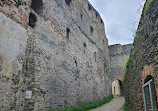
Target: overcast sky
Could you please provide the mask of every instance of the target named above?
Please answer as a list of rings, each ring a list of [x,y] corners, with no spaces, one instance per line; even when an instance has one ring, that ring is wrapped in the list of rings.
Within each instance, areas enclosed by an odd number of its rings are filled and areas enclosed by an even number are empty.
[[[89,0],[90,2],[94,7],[100,14],[101,15],[103,20],[105,24],[105,29],[107,38],[108,38],[110,46],[112,44],[117,44],[119,43],[123,45],[124,44],[132,43],[134,38],[133,37],[133,30],[137,28],[138,23],[140,16],[140,14],[136,11],[141,7],[139,6],[144,4],[143,0]],[[138,11],[141,12],[142,10],[142,9]]]

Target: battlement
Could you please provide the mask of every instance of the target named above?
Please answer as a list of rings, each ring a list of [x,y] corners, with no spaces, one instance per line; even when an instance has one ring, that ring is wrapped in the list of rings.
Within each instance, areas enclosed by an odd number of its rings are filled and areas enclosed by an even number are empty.
[[[112,56],[114,56],[124,53],[128,55],[129,54],[131,50],[132,44],[120,45],[122,44],[113,44],[115,45],[110,45],[109,48],[109,54],[110,58]]]

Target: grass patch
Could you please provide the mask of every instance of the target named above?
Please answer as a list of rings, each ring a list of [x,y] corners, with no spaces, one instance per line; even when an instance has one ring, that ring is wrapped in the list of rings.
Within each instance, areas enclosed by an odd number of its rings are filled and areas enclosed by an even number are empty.
[[[146,10],[148,10],[150,8],[150,4],[154,1],[152,0],[147,0],[146,4],[145,5]]]
[[[122,109],[124,110],[122,111],[132,111],[127,105],[126,103],[124,104]]]
[[[47,110],[50,111],[85,111],[99,107],[109,102],[113,99],[113,95],[109,95],[111,96],[106,97],[101,100],[87,103],[76,106],[73,106],[58,110]]]
[[[117,97],[121,95],[118,94],[117,95],[113,95]]]

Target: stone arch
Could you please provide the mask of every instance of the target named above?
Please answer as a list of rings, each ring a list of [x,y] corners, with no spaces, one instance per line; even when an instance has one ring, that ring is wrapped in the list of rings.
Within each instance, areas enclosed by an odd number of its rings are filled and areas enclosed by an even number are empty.
[[[144,84],[151,80],[152,79],[154,78],[150,75],[147,75],[144,81]]]
[[[112,94],[115,95],[121,95],[121,93],[122,81],[117,79],[113,81],[112,84]]]

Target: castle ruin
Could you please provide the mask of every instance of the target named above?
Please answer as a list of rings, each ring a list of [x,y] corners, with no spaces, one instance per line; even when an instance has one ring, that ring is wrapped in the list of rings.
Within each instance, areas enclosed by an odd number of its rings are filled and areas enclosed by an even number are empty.
[[[45,110],[50,108],[55,109],[66,107],[71,105],[75,105],[101,99],[111,94],[111,87],[112,77],[110,73],[110,60],[109,55],[108,40],[105,34],[104,23],[99,14],[87,0],[0,0],[0,102],[0,107],[6,111],[30,111]]]

